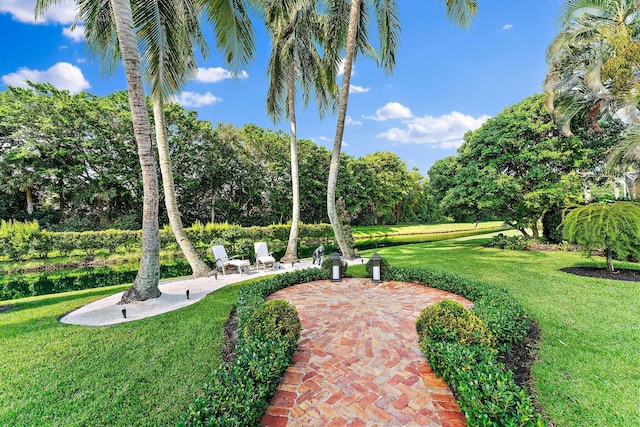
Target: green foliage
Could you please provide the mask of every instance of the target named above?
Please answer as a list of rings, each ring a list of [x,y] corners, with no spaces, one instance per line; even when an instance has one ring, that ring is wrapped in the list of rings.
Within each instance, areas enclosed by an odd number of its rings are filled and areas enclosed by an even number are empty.
[[[495,348],[502,352],[507,351],[513,344],[523,339],[529,329],[529,317],[516,299],[503,289],[494,285],[462,277],[458,275],[420,268],[408,268],[392,266],[382,273],[385,280],[395,280],[420,283],[430,287],[447,291],[464,297],[473,302],[475,307],[473,311],[479,318],[485,322],[491,335],[495,340]]]
[[[507,236],[501,233],[492,237],[484,246],[490,247],[494,247],[502,249],[522,250],[527,248],[527,239],[523,236]]]
[[[23,223],[18,221],[9,220],[9,221],[0,220],[0,249],[3,255],[7,256],[11,259],[20,259],[24,257],[29,253],[33,241],[39,240],[41,232],[37,221],[30,222],[28,221]]]
[[[640,258],[640,204],[633,202],[619,201],[617,202],[602,202],[576,207],[568,211],[563,220],[563,235],[569,242],[578,244],[581,249],[588,253],[594,250],[604,250],[607,254],[609,269],[613,270],[612,258],[614,253],[618,258],[624,258],[631,254]]]
[[[465,345],[482,344],[490,347],[493,339],[487,328],[486,324],[461,304],[455,301],[449,300],[444,300],[429,306],[422,310],[416,322],[416,328],[420,341],[427,339],[438,341],[453,341]]]
[[[273,300],[267,302],[259,308],[255,310],[244,329],[245,339],[251,339],[253,338],[262,340],[279,339],[283,338],[287,341],[297,343],[300,336],[301,326],[296,307],[283,300]]]
[[[479,426],[532,426],[541,427],[545,425],[527,393],[516,384],[510,371],[506,371],[503,365],[497,361],[497,353],[485,345],[465,345],[455,341],[425,338],[419,345],[434,371],[443,378],[452,389],[470,427]]]
[[[524,233],[528,227],[533,230],[534,237],[538,237],[537,223],[550,206],[578,201],[581,197],[581,180],[574,172],[576,165],[585,163],[585,157],[602,156],[603,149],[592,150],[581,140],[576,137],[569,138],[561,135],[548,111],[544,108],[542,95],[534,95],[506,109],[487,121],[478,130],[465,134],[465,141],[458,151],[458,168],[453,179],[453,184],[441,202],[446,212],[468,213],[479,217],[483,213],[491,214]]]
[[[137,274],[137,268],[121,270],[106,268],[96,271],[91,267],[86,269],[82,269],[72,273],[57,274],[53,273],[47,273],[37,276],[32,280],[19,279],[3,281],[0,288],[0,300],[11,299],[77,290],[105,287],[133,282]],[[163,279],[191,275],[192,271],[188,263],[183,259],[177,259],[170,262],[162,262],[160,266],[160,277]]]
[[[562,230],[562,209],[559,207],[551,207],[543,216],[542,220],[543,226],[543,235],[549,243],[559,244],[563,241]]]
[[[264,299],[272,293],[289,286],[329,278],[324,270],[315,268],[286,273],[266,278],[247,285],[241,289],[236,303],[238,326],[238,331],[245,331],[245,334],[239,334],[236,346],[236,357],[232,363],[224,364],[213,373],[211,379],[204,387],[204,395],[194,401],[179,422],[178,426],[254,426],[259,424],[280,379],[286,368],[295,349],[300,331],[300,322],[294,307],[284,301],[270,301],[265,303]]]
[[[472,301],[475,307],[472,313],[458,303],[446,301],[424,309],[416,324],[422,350],[436,374],[443,377],[452,390],[470,426],[544,426],[543,422],[526,391],[521,389],[513,380],[511,372],[506,370],[498,361],[499,352],[505,352],[515,343],[523,339],[529,328],[528,317],[515,298],[502,289],[494,285],[464,278],[460,276],[426,269],[391,267],[385,274],[386,280],[413,281],[460,295]]]

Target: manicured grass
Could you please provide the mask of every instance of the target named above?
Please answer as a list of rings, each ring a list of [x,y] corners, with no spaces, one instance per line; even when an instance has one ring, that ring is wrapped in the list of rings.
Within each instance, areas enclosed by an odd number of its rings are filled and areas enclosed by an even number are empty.
[[[560,272],[559,268],[571,266],[605,266],[603,258],[587,258],[582,254],[571,252],[549,252],[515,251],[485,248],[481,245],[488,239],[467,238],[458,240],[379,249],[379,253],[394,265],[427,267],[462,275],[502,286],[518,298],[526,309],[539,322],[542,332],[539,360],[533,367],[534,386],[538,403],[557,426],[625,426],[640,425],[639,397],[640,373],[638,366],[640,349],[640,284],[579,277]],[[618,267],[639,268],[638,264],[618,263]]]
[[[0,425],[23,426],[43,425],[64,426],[95,425],[174,425],[178,417],[183,414],[190,403],[200,394],[212,371],[219,366],[222,329],[241,284],[223,288],[191,306],[155,317],[108,327],[87,327],[61,324],[57,320],[59,316],[96,299],[125,289],[128,285],[22,299],[2,302],[16,307],[0,315]]]
[[[381,226],[370,226],[354,227],[353,232],[353,236],[358,239],[362,238],[398,234],[428,234],[477,229],[502,227],[503,221],[491,221],[489,222],[482,222],[477,224],[473,223],[452,223],[428,225],[403,225]]]

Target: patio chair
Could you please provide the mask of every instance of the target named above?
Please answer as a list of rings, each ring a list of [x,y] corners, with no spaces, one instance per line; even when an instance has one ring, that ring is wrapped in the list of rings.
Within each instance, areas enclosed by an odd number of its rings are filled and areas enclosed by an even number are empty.
[[[233,271],[235,269],[238,273],[242,274],[243,272],[248,274],[250,263],[248,260],[236,260],[234,255],[230,260],[223,245],[216,245],[211,248],[212,250],[216,265],[216,269],[220,271],[226,276],[227,270]]]
[[[265,242],[254,242],[254,247],[256,259],[256,268],[258,269],[262,266],[263,270],[266,270],[267,266],[272,266],[270,267],[275,268],[275,264],[276,260],[268,250],[267,243]]]

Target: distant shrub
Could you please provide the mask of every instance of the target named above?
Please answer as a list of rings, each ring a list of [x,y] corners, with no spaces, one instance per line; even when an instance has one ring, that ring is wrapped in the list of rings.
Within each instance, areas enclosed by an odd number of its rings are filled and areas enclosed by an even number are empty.
[[[416,328],[420,341],[428,338],[435,341],[455,341],[464,345],[483,344],[489,346],[493,343],[493,338],[485,323],[461,304],[455,301],[449,300],[444,300],[429,306],[422,310],[416,322]]]
[[[0,220],[0,250],[2,254],[13,260],[22,259],[30,252],[30,243],[32,239],[37,239],[40,234],[39,226],[37,221],[29,221],[23,222],[11,220],[8,221]]]
[[[558,244],[563,241],[562,230],[562,208],[560,207],[554,206],[547,211],[543,216],[542,220],[543,228],[543,235],[549,243]]]
[[[501,249],[522,250],[527,248],[527,239],[523,236],[506,236],[500,232],[499,234],[492,237],[485,245],[487,247],[496,247]]]

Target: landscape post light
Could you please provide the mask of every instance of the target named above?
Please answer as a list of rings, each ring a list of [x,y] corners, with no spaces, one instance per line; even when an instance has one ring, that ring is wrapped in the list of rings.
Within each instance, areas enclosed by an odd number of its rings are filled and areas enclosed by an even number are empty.
[[[334,252],[331,257],[332,265],[332,282],[340,282],[341,280],[340,274],[341,260],[340,255],[336,252]]]
[[[190,292],[187,288],[186,293],[186,298],[189,299],[189,294]]]
[[[124,319],[125,317],[126,319],[126,309],[122,309],[121,311]]]
[[[375,253],[374,253],[371,259],[372,265],[372,281],[376,283],[380,283],[381,281],[381,258],[377,252]]]

